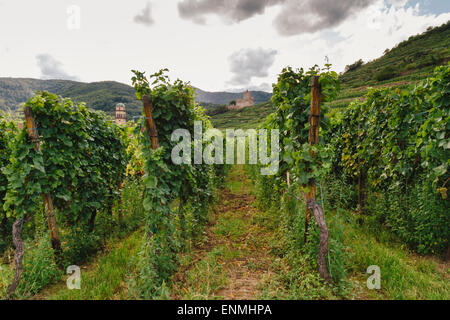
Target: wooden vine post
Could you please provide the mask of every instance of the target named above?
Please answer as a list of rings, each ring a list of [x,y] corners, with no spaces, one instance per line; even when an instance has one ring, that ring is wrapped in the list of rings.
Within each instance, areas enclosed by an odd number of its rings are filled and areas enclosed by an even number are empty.
[[[22,237],[22,232],[23,224],[29,221],[32,217],[32,215],[26,219],[19,219],[14,222],[12,229],[12,235],[13,241],[15,248],[14,263],[15,261],[15,273],[12,282],[9,286],[7,292],[6,299],[11,299],[19,283],[23,269],[24,243]]]
[[[321,94],[321,90],[318,76],[313,76],[312,79],[311,104],[310,117],[310,126],[308,140],[309,144],[312,146],[319,143],[320,112]],[[314,179],[310,178],[308,185],[309,190],[306,196],[306,202],[312,199],[315,200],[316,196],[316,188],[315,184]],[[306,243],[309,224],[310,219],[312,211],[306,205],[305,231],[304,238],[304,242]],[[311,149],[310,153],[313,158],[315,155]]]
[[[57,260],[58,265],[61,258],[62,249],[61,251],[61,245],[57,223],[53,204],[52,199],[50,194],[42,194],[44,204],[44,208],[47,219],[48,226],[50,233],[51,241]],[[31,107],[27,106],[24,110],[27,130],[29,138],[35,143],[35,151],[40,151],[40,143],[34,118],[32,112]]]
[[[146,121],[147,131],[149,135],[150,136],[152,149],[155,150],[159,148],[159,143],[158,134],[154,120],[152,114],[152,99],[150,95],[144,95],[142,101],[143,99],[143,104],[145,113]]]
[[[152,150],[155,150],[159,148],[159,142],[157,130],[152,114],[152,99],[150,95],[144,95],[142,99],[145,113],[147,131],[151,140],[151,146]],[[153,235],[149,230],[148,234],[148,238],[151,239]]]
[[[308,209],[313,211],[315,219],[320,229],[318,259],[317,258],[319,273],[324,280],[328,282],[332,282],[328,272],[326,261],[326,256],[328,252],[328,229],[326,225],[325,217],[323,209],[314,199],[310,199],[306,205]]]
[[[309,223],[312,212],[320,230],[320,239],[318,257],[318,267],[321,277],[329,283],[331,280],[327,270],[326,259],[326,255],[328,252],[328,230],[326,224],[323,208],[316,203],[316,187],[314,179],[311,178],[308,185],[309,189],[307,194],[305,195],[306,205],[305,230],[304,240],[306,244]],[[320,112],[321,96],[321,89],[318,76],[313,76],[312,79],[311,104],[310,119],[310,127],[308,139],[309,144],[312,146],[319,143]],[[310,148],[310,153],[313,158],[316,156]]]
[[[16,271],[14,277],[7,291],[7,298],[11,298],[13,295],[19,283],[23,269],[23,265],[24,245],[22,237],[22,233],[23,225],[32,219],[34,213],[31,213],[28,217],[16,220],[13,226],[12,231],[13,241],[15,248],[14,263],[15,261]],[[62,252],[58,229],[52,200],[50,194],[42,194],[44,204],[44,208],[50,232],[52,246],[54,250],[57,264],[61,266],[61,254]],[[40,142],[31,108],[32,107],[26,106],[24,110],[26,123],[27,131],[29,137],[35,145],[34,149],[36,152],[40,151]]]

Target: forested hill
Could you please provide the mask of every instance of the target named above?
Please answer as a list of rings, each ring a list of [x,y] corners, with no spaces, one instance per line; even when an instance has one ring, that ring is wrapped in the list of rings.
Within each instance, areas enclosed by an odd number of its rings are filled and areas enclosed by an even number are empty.
[[[38,90],[51,92],[64,97],[68,97],[77,102],[86,102],[87,106],[93,109],[104,111],[106,114],[113,115],[116,103],[124,103],[127,108],[127,113],[129,118],[140,115],[142,111],[142,106],[135,96],[134,89],[130,86],[119,82],[109,81],[86,83],[64,80],[45,80],[22,78],[0,78],[0,110],[16,110],[21,104],[25,102]],[[227,104],[231,101],[243,97],[243,92],[239,93],[217,92],[207,92],[196,88],[197,94],[197,102],[211,104]],[[260,103],[270,99],[271,94],[257,91],[253,93],[256,103]]]
[[[86,102],[87,106],[93,109],[103,111],[108,114],[113,115],[116,103],[125,103],[127,107],[128,117],[141,114],[141,105],[135,97],[134,91],[132,87],[118,82],[110,81],[86,83],[64,80],[46,80],[19,78],[0,78],[0,109],[6,110],[8,109],[15,110],[38,90],[51,92],[64,97],[68,97],[77,102]]]

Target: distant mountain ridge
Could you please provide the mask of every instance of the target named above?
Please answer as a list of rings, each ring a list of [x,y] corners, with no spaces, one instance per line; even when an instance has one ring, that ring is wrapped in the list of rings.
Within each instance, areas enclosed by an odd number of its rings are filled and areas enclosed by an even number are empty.
[[[93,109],[103,111],[107,114],[113,115],[115,110],[116,103],[124,103],[127,107],[127,112],[130,117],[140,115],[142,106],[135,96],[134,89],[128,85],[113,81],[107,81],[88,83],[79,82],[67,80],[45,80],[25,78],[0,78],[0,110],[5,110],[9,109],[14,110],[18,108],[21,104],[25,102],[38,90],[50,92],[61,96],[70,98],[76,102],[85,102],[87,106]]]
[[[106,114],[113,115],[117,103],[124,103],[127,108],[127,114],[130,119],[135,116],[141,115],[142,111],[142,103],[136,99],[134,89],[129,85],[113,81],[107,81],[87,83],[67,80],[45,80],[26,78],[0,78],[0,110],[16,110],[21,104],[25,102],[38,90],[51,92],[58,95],[71,98],[74,102],[84,102],[92,109],[104,111]],[[231,101],[242,97],[244,93],[214,92],[208,92],[195,88],[197,94],[196,101],[200,103],[218,105],[227,104]],[[256,104],[267,101],[271,98],[271,94],[260,91],[252,91]]]

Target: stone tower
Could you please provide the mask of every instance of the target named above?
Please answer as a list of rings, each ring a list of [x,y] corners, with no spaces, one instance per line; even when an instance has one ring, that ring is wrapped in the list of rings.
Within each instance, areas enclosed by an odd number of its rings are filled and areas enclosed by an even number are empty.
[[[248,104],[251,106],[255,105],[254,104],[254,99],[251,93],[247,90],[248,91],[244,92],[244,96],[243,100]]]
[[[126,108],[124,104],[120,103],[119,102],[116,106],[115,117],[115,123],[118,125],[126,125],[127,120],[126,117]]]

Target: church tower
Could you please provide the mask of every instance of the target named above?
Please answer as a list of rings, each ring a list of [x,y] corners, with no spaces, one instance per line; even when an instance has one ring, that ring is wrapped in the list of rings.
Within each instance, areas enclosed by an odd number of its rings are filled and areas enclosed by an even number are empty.
[[[115,123],[118,125],[126,125],[127,120],[126,117],[126,108],[124,104],[120,103],[119,102],[116,106],[115,117]]]

